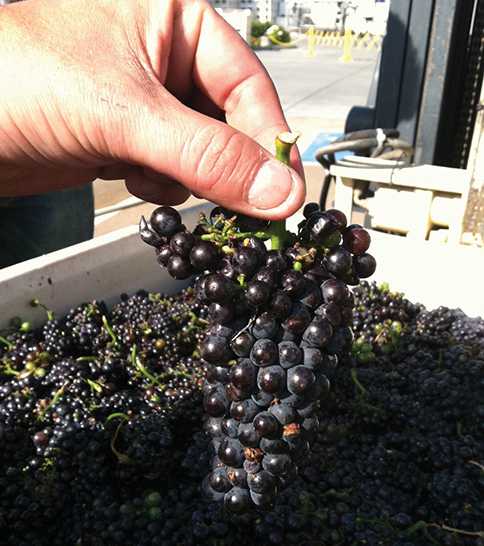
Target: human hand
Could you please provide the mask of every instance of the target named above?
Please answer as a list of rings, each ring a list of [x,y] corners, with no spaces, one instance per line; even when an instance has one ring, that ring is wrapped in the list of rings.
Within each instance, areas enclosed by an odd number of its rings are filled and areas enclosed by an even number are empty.
[[[298,152],[293,155],[293,170],[276,161],[270,153],[277,133],[288,130],[274,86],[260,62],[239,36],[205,1],[201,0],[29,0],[0,9],[0,195],[30,194],[84,183],[96,178],[113,179],[125,178],[131,193],[156,203],[177,204],[184,201],[191,192],[243,213],[273,219],[288,216],[302,204],[305,192]]]

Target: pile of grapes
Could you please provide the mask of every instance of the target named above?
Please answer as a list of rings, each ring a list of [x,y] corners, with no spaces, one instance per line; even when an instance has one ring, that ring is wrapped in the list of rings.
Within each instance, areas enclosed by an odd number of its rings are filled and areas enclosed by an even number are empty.
[[[296,234],[287,232],[284,223],[255,220],[217,207],[190,232],[175,209],[161,206],[139,224],[141,239],[155,249],[157,262],[176,279],[193,279],[190,287],[173,296],[143,292],[124,296],[111,310],[102,302],[82,303],[60,318],[45,308],[46,324],[37,329],[17,318],[0,337],[0,544],[7,546],[158,546],[251,546],[261,544],[404,546],[484,546],[484,493],[484,321],[444,307],[430,311],[383,286],[361,281],[375,273],[376,261],[368,252],[371,236],[359,225],[348,225],[344,214],[308,203]],[[279,157],[286,161],[291,145],[278,140]]]
[[[7,546],[81,545],[86,546],[251,546],[258,544],[427,546],[431,545],[482,546],[484,510],[483,376],[482,319],[471,319],[451,310],[456,318],[438,344],[419,334],[423,320],[433,330],[450,310],[421,311],[404,325],[398,344],[393,352],[375,350],[374,360],[363,364],[355,358],[345,358],[324,368],[332,389],[323,392],[314,410],[311,451],[299,460],[299,473],[288,487],[277,495],[274,508],[235,515],[207,493],[207,481],[216,453],[212,437],[214,420],[234,422],[229,418],[207,418],[202,407],[204,384],[214,385],[210,369],[201,359],[197,348],[208,329],[208,307],[200,302],[193,288],[171,297],[143,292],[124,297],[110,310],[99,301],[80,305],[61,318],[48,313],[45,324],[36,330],[18,320],[0,338],[0,544]],[[374,292],[387,294],[396,307],[402,304],[401,296],[363,282],[354,299],[364,315],[361,299]]]

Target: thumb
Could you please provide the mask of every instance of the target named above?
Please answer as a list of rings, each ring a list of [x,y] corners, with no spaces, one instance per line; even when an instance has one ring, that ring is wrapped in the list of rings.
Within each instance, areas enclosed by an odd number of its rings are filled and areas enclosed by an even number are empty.
[[[254,140],[226,124],[194,111],[175,101],[171,108],[163,108],[163,112],[148,116],[148,120],[133,124],[136,129],[131,135],[131,160],[182,184],[194,194],[236,211],[252,216],[275,220],[284,218],[295,212],[305,200],[305,183],[296,171],[277,160]],[[163,184],[159,183],[160,200],[163,200]],[[149,183],[152,195],[153,177]]]

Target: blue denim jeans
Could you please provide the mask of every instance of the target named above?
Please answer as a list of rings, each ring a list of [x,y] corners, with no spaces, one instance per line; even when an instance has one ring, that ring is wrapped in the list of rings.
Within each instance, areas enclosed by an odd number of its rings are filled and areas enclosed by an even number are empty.
[[[92,185],[90,185],[26,197],[0,198],[0,268],[4,267],[72,245],[92,238],[94,230],[94,205]]]

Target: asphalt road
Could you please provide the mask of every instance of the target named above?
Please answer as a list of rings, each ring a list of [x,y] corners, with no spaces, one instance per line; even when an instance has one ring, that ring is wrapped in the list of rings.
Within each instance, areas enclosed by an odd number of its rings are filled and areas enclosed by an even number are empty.
[[[319,47],[315,57],[308,58],[304,49],[269,50],[256,52],[274,81],[284,109],[289,118],[318,118],[327,129],[342,128],[349,109],[354,105],[365,105],[374,71],[377,53],[373,51],[358,50],[353,52],[354,60],[349,63],[340,62],[341,49]]]

